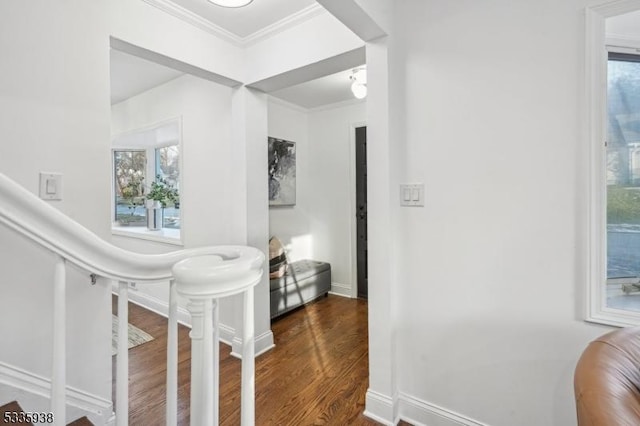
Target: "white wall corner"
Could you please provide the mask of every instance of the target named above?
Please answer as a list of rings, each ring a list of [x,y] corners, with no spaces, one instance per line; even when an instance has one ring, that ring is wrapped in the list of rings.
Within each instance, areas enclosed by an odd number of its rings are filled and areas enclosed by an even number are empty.
[[[14,366],[0,362],[0,405],[13,401],[17,401],[25,412],[50,412],[51,380]],[[65,424],[85,416],[94,424],[108,424],[113,414],[113,405],[111,401],[69,386],[66,389],[67,400]]]
[[[401,419],[417,426],[425,425],[434,426],[489,426],[483,423],[439,406],[427,402],[401,392],[398,399],[398,409]]]
[[[261,335],[255,337],[255,357],[259,356],[275,347],[273,331],[269,330]],[[242,359],[242,339],[238,337],[234,337],[232,340],[232,348],[231,355],[239,359]]]
[[[369,418],[383,424],[383,425],[394,426],[398,423],[398,397],[390,397],[369,389],[368,388],[365,399],[365,408],[364,415]]]

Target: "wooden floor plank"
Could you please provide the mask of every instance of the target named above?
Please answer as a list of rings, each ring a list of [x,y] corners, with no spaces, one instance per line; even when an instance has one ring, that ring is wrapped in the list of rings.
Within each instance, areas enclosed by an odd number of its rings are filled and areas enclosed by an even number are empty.
[[[374,425],[379,424],[363,416],[365,395],[368,385],[368,350],[367,301],[330,295],[282,317],[271,324],[276,346],[256,359],[256,425]],[[166,319],[130,303],[129,314],[130,323],[152,335],[154,340],[130,349],[130,424],[165,424],[166,339]],[[228,345],[221,345],[220,386],[220,425],[240,425],[240,361],[232,356]],[[179,382],[178,425],[189,425],[190,342],[187,328],[179,325]],[[114,298],[114,313],[118,301]]]

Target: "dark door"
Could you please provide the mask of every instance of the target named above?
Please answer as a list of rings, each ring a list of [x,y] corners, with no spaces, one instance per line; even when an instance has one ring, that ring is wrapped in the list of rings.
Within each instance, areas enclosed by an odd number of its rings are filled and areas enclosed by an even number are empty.
[[[357,281],[358,297],[363,298],[368,298],[368,282],[367,239],[367,173],[366,150],[366,127],[359,127],[355,129],[356,133],[356,191],[357,255]]]

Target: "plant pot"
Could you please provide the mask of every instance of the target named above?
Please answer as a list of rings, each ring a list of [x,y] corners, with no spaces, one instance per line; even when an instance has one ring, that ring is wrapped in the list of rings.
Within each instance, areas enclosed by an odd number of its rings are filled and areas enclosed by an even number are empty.
[[[161,230],[163,225],[163,210],[160,201],[150,200],[145,201],[147,229],[153,231]]]

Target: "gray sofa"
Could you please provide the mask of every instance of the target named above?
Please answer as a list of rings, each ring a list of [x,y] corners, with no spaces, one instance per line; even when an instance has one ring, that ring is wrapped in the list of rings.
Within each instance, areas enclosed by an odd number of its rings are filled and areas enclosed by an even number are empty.
[[[288,264],[286,273],[281,278],[275,278],[270,280],[270,310],[272,319],[328,293],[331,287],[331,267],[329,263],[310,260],[301,260]]]

